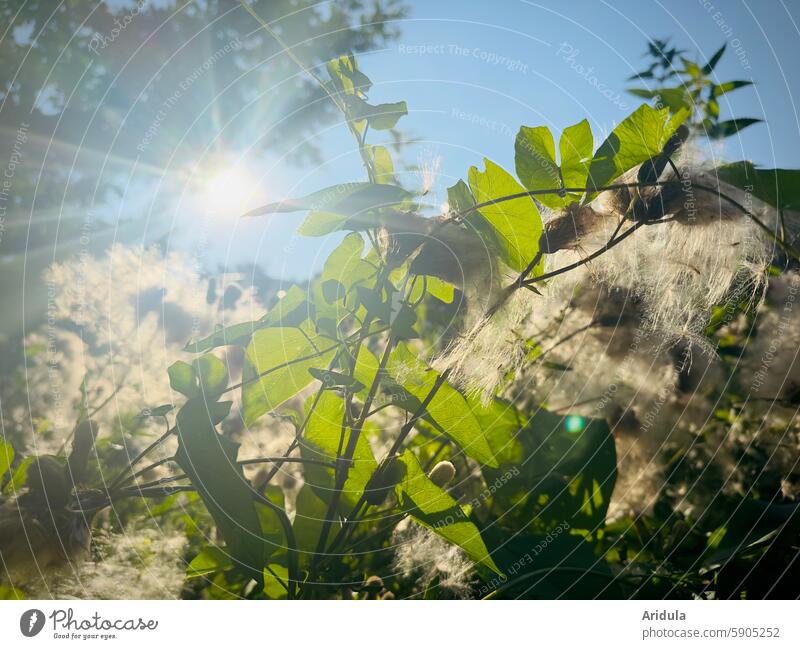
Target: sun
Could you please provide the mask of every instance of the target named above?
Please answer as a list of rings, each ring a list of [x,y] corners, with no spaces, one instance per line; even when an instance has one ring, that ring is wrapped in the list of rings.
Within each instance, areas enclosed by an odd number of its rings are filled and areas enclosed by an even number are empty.
[[[200,195],[201,207],[213,217],[230,218],[240,216],[253,207],[253,203],[260,193],[256,176],[241,164],[220,166],[204,175]]]

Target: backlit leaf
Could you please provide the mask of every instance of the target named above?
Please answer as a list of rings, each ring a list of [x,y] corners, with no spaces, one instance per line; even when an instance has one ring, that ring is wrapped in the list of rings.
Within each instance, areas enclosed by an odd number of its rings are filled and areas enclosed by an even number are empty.
[[[488,444],[481,427],[463,396],[445,381],[427,406],[427,412],[443,431],[455,441],[468,456],[484,464],[498,467],[498,463]],[[428,367],[404,344],[400,342],[390,357],[387,369],[392,376],[399,377],[402,385],[408,392],[422,402],[431,390],[438,376],[438,372]]]
[[[688,115],[684,111],[670,119],[668,108],[656,109],[644,103],[615,128],[595,153],[589,169],[589,185],[595,188],[599,188],[610,183],[627,171],[660,153],[671,136]]]
[[[536,206],[530,197],[524,196],[517,199],[502,202],[480,208],[479,216],[490,228],[502,260],[515,270],[522,270],[529,264],[539,250],[538,242],[543,230],[541,217]],[[525,192],[524,188],[507,172],[489,160],[485,158],[485,171],[481,172],[475,167],[470,168],[468,176],[470,188],[477,202],[482,203],[501,197]]]
[[[413,453],[407,451],[398,459],[406,467],[405,475],[395,488],[400,508],[420,523],[448,541],[458,546],[474,561],[481,564],[495,572],[500,573],[488,551],[479,531],[455,500],[444,490],[433,483],[427,476]]]
[[[525,187],[530,190],[558,189],[562,186],[559,168],[555,160],[555,144],[552,134],[546,126],[534,127],[521,126],[515,140],[515,163],[517,176]],[[563,199],[556,194],[537,195],[537,200],[550,207],[556,208],[563,205]],[[477,197],[478,202],[482,202],[483,198]]]
[[[335,354],[335,342],[309,331],[303,331],[299,328],[264,328],[255,332],[245,352],[246,360],[242,398],[245,425],[250,425],[267,412],[275,409],[309,384],[313,379],[308,370],[313,367],[319,368],[327,366]]]
[[[259,520],[252,496],[251,487],[240,466],[236,464],[239,445],[218,434],[209,416],[205,402],[200,399],[190,399],[179,411],[176,424],[179,444],[175,457],[176,462],[190,479],[214,520],[226,544],[226,548],[237,567],[260,584],[265,557],[265,549]]]

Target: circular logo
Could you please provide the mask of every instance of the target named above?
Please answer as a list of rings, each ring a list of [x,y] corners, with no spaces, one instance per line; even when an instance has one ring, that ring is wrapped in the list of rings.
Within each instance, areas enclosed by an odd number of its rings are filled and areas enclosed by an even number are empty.
[[[23,635],[27,637],[32,637],[37,635],[43,629],[45,622],[45,615],[41,610],[35,609],[31,609],[24,612],[20,619],[20,629]]]

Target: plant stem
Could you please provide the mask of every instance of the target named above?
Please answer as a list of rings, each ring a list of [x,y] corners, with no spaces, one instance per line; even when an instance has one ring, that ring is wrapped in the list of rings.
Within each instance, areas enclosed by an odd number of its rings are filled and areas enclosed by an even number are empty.
[[[275,513],[278,518],[286,536],[287,542],[287,556],[288,584],[287,595],[288,599],[295,599],[298,581],[298,561],[296,537],[295,537],[291,522],[288,517],[285,510],[258,492],[252,491],[253,497],[260,503],[268,507]]]

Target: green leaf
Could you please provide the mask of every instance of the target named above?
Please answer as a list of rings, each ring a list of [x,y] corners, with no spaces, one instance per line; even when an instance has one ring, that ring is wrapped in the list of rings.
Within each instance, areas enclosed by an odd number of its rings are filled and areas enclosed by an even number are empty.
[[[201,393],[206,400],[214,400],[227,388],[228,374],[227,368],[221,360],[212,354],[207,354],[195,359],[192,363],[192,368],[200,383],[200,387]]]
[[[521,126],[515,140],[515,164],[517,176],[525,187],[529,190],[558,189],[562,186],[559,168],[555,161],[555,146],[553,137],[548,127],[531,127]],[[557,208],[563,205],[563,198],[556,194],[539,195],[536,199],[548,207]],[[482,202],[483,198],[477,197],[478,202]]]
[[[366,149],[370,158],[375,177],[375,182],[382,184],[395,184],[394,171],[394,167],[391,155],[389,151],[385,146],[377,145],[368,145]]]
[[[414,304],[420,300],[425,292],[447,304],[452,303],[455,294],[453,285],[446,281],[435,276],[431,275],[418,274],[414,272],[414,265],[410,263],[411,269],[409,272],[409,262],[407,261],[390,272],[389,277],[396,291],[400,291],[404,283],[407,273],[410,272],[416,278],[413,282],[411,290],[406,301],[410,304]]]
[[[326,519],[328,506],[316,493],[310,485],[304,484],[297,495],[295,506],[295,517],[293,523],[293,529],[296,541],[298,556],[298,563],[301,568],[308,567],[315,552],[323,524]],[[332,527],[335,533],[337,526],[335,522]]]
[[[307,292],[296,285],[292,285],[286,293],[275,306],[274,306],[258,321],[259,327],[279,327],[298,326],[311,316]]]
[[[492,237],[496,242],[499,255],[503,261],[513,269],[521,271],[529,264],[539,250],[539,240],[543,230],[542,220],[536,206],[530,197],[524,196],[520,198],[482,207],[477,215],[489,227]],[[505,196],[524,192],[524,188],[507,172],[489,160],[485,158],[485,172],[480,172],[476,167],[471,167],[468,174],[469,184],[477,202],[481,203]],[[485,227],[471,219],[481,231],[487,231]]]
[[[491,400],[488,404],[484,404],[479,397],[472,396],[467,398],[470,409],[478,422],[494,457],[497,465],[514,465],[519,464],[525,459],[522,446],[517,438],[523,425],[522,417],[513,405],[496,398]]]
[[[459,180],[457,183],[447,189],[449,211],[456,213],[461,213],[474,206],[476,202],[468,186],[463,180]]]
[[[285,554],[288,542],[285,537],[285,531],[278,514],[274,509],[261,502],[256,501],[255,506],[258,514],[262,536],[265,540],[265,561],[276,555]],[[286,508],[284,495],[282,489],[275,485],[269,485],[263,490],[263,494],[266,498],[284,512]]]
[[[415,283],[412,291],[410,292],[408,300],[412,304],[417,302],[425,292],[434,297],[447,304],[452,303],[455,294],[453,285],[437,277],[428,275],[421,275]]]
[[[616,452],[614,439],[605,421],[589,419],[575,415],[562,416],[540,409],[517,436],[517,442],[523,445],[524,471],[520,471],[511,479],[502,471],[483,470],[488,484],[500,478],[505,484],[494,493],[494,510],[497,515],[504,517],[505,523],[516,530],[528,526],[532,531],[546,533],[565,522],[572,528],[593,532],[603,526],[616,479]]]
[[[717,64],[723,55],[726,48],[726,44],[722,44],[724,45],[718,50],[715,53],[709,60],[707,64],[702,68],[702,74],[707,75],[711,73],[715,68]]]
[[[561,164],[561,170],[564,186],[569,187],[585,187],[588,176],[593,150],[593,136],[588,120],[584,120],[563,130],[559,144],[559,149]],[[576,195],[576,199],[580,197]]]
[[[288,570],[286,567],[276,563],[271,563],[269,566],[270,570],[264,570],[264,584],[263,593],[272,600],[287,599],[287,591],[283,584],[288,584]]]
[[[680,86],[673,88],[663,88],[658,90],[657,97],[662,105],[668,107],[673,114],[682,109],[690,109],[693,103],[691,98],[687,93],[685,87]]]
[[[186,576],[187,579],[202,577],[232,569],[234,567],[230,556],[221,548],[214,546],[206,546],[194,557],[187,567]]]
[[[362,259],[362,255],[364,248],[364,240],[360,234],[354,232],[348,234],[337,247],[333,250],[324,263],[321,279],[323,283],[335,279],[347,292],[355,285],[375,276],[377,272],[376,268]]]
[[[709,138],[714,139],[723,139],[735,134],[749,126],[764,121],[757,118],[739,118],[715,123],[707,127],[706,132]]]
[[[379,390],[373,402],[375,406],[382,406],[388,404],[398,407],[412,414],[419,412],[422,405],[420,399],[410,393],[402,386],[385,369],[380,372],[380,385]],[[378,372],[379,361],[363,344],[360,348],[354,372],[355,377],[364,385],[371,386]],[[425,410],[422,416],[439,430],[441,429]],[[359,395],[362,399],[366,397],[367,387]]]
[[[628,93],[641,98],[649,99],[653,98],[658,95],[659,90],[654,90],[639,88],[626,89]]]
[[[265,559],[265,547],[259,519],[252,496],[252,488],[245,478],[241,467],[236,463],[239,445],[218,434],[209,416],[206,405],[201,399],[190,399],[179,411],[176,424],[179,444],[175,457],[176,462],[190,479],[214,520],[235,565],[243,572],[261,584],[263,579],[262,571]]]
[[[389,130],[395,127],[400,118],[407,115],[407,105],[405,101],[375,105],[370,104],[357,96],[347,96],[345,102],[351,117],[356,121],[366,120],[372,129],[379,130]]]
[[[326,367],[335,355],[335,343],[329,339],[299,328],[278,327],[262,329],[254,333],[251,341],[245,351],[246,364],[243,373],[243,387],[242,400],[245,425],[250,425],[265,413],[275,409],[309,384],[313,380],[308,370],[313,367]]]
[[[309,213],[298,229],[298,233],[304,236],[315,237],[323,236],[345,229],[350,217],[332,213],[315,211]]]
[[[192,366],[182,361],[177,361],[168,368],[168,372],[171,388],[189,398],[197,396],[198,392],[198,388],[197,377]]]
[[[248,212],[245,216],[250,217],[278,213],[301,211],[323,212],[348,217],[358,217],[357,227],[371,227],[380,222],[373,213],[377,210],[400,205],[412,198],[412,194],[397,185],[354,182],[329,187],[297,199],[290,199],[265,205]]]
[[[29,467],[33,464],[37,457],[32,455],[25,458],[21,461],[13,471],[11,479],[5,485],[3,489],[3,494],[7,496],[12,495],[16,495],[26,484],[28,471]]]
[[[715,171],[720,181],[728,183],[748,192],[757,198],[779,209],[790,210],[800,210],[800,170],[786,169],[767,169],[759,168],[749,161],[740,161],[718,167]]]
[[[246,345],[254,331],[264,327],[287,326],[297,326],[311,315],[306,292],[296,285],[292,285],[280,301],[259,320],[217,328],[214,333],[196,342],[190,342],[184,347],[184,351],[196,353],[204,353],[220,346],[235,345]]]
[[[743,499],[734,502],[720,494],[715,501],[712,510],[733,512],[723,525],[715,530],[709,537],[707,546],[702,556],[702,564],[708,568],[716,568],[734,558],[743,551],[762,546],[769,546],[774,542],[777,535],[785,530],[791,539],[796,539],[800,521],[800,505],[793,503],[780,504],[753,499]]]
[[[26,596],[23,591],[15,587],[8,585],[4,584],[0,584],[0,600],[25,600]]]
[[[0,440],[0,483],[13,462],[15,454],[12,445],[3,440]]]
[[[334,464],[340,452],[343,453],[353,432],[349,427],[343,426],[345,407],[345,400],[335,392],[325,391],[320,396],[315,409],[309,414],[311,404],[315,397],[310,397],[306,404],[306,413],[309,418],[304,435],[300,442],[302,457]],[[377,463],[371,450],[367,437],[369,429],[365,427],[359,436],[346,482],[342,491],[340,504],[342,513],[347,514],[360,498],[369,479],[377,467]],[[313,488],[318,496],[326,503],[330,501],[334,487],[334,469],[314,464],[307,464],[304,469],[305,482]]]
[[[736,89],[748,86],[753,85],[753,81],[741,80],[735,80],[712,86],[711,93],[712,91],[712,97],[717,98]]]
[[[414,454],[407,450],[399,459],[406,469],[405,475],[395,488],[400,508],[424,526],[432,530],[438,535],[461,548],[474,561],[481,564],[499,574],[500,570],[495,564],[486,547],[479,531],[455,500],[444,490],[436,485],[428,478]]]
[[[143,419],[150,417],[162,417],[166,415],[175,408],[175,404],[164,404],[159,406],[151,408],[145,408],[137,414],[137,418]]]
[[[687,112],[681,112],[669,119],[669,108],[655,109],[644,103],[615,128],[595,153],[590,165],[588,185],[596,189],[607,185],[632,168],[659,154],[673,133],[687,117]]]
[[[466,455],[484,464],[496,467],[498,462],[491,450],[481,427],[462,394],[445,382],[430,401],[427,408],[427,412],[444,432],[463,450]],[[404,389],[421,402],[427,397],[439,374],[417,358],[407,345],[400,343],[392,353],[387,366],[388,372],[394,377],[398,377]]]
[[[684,65],[684,72],[696,80],[702,78],[702,72],[700,66],[696,63],[690,60],[685,57],[680,57]]]
[[[330,77],[335,89],[339,92],[348,95],[362,94],[368,92],[372,85],[371,81],[364,73],[360,71],[356,58],[352,55],[343,55],[328,62],[326,66]]]
[[[322,382],[322,389],[330,389],[343,387],[348,388],[355,392],[363,390],[365,386],[358,381],[354,377],[330,370],[322,370],[315,368],[309,368],[309,373],[316,379]]]
[[[622,599],[624,595],[608,564],[595,556],[591,545],[582,537],[569,535],[569,526],[565,524],[548,534],[532,534],[519,530],[510,535],[496,525],[485,527],[484,537],[498,566],[509,578],[498,584],[496,579],[493,583],[500,599]]]

